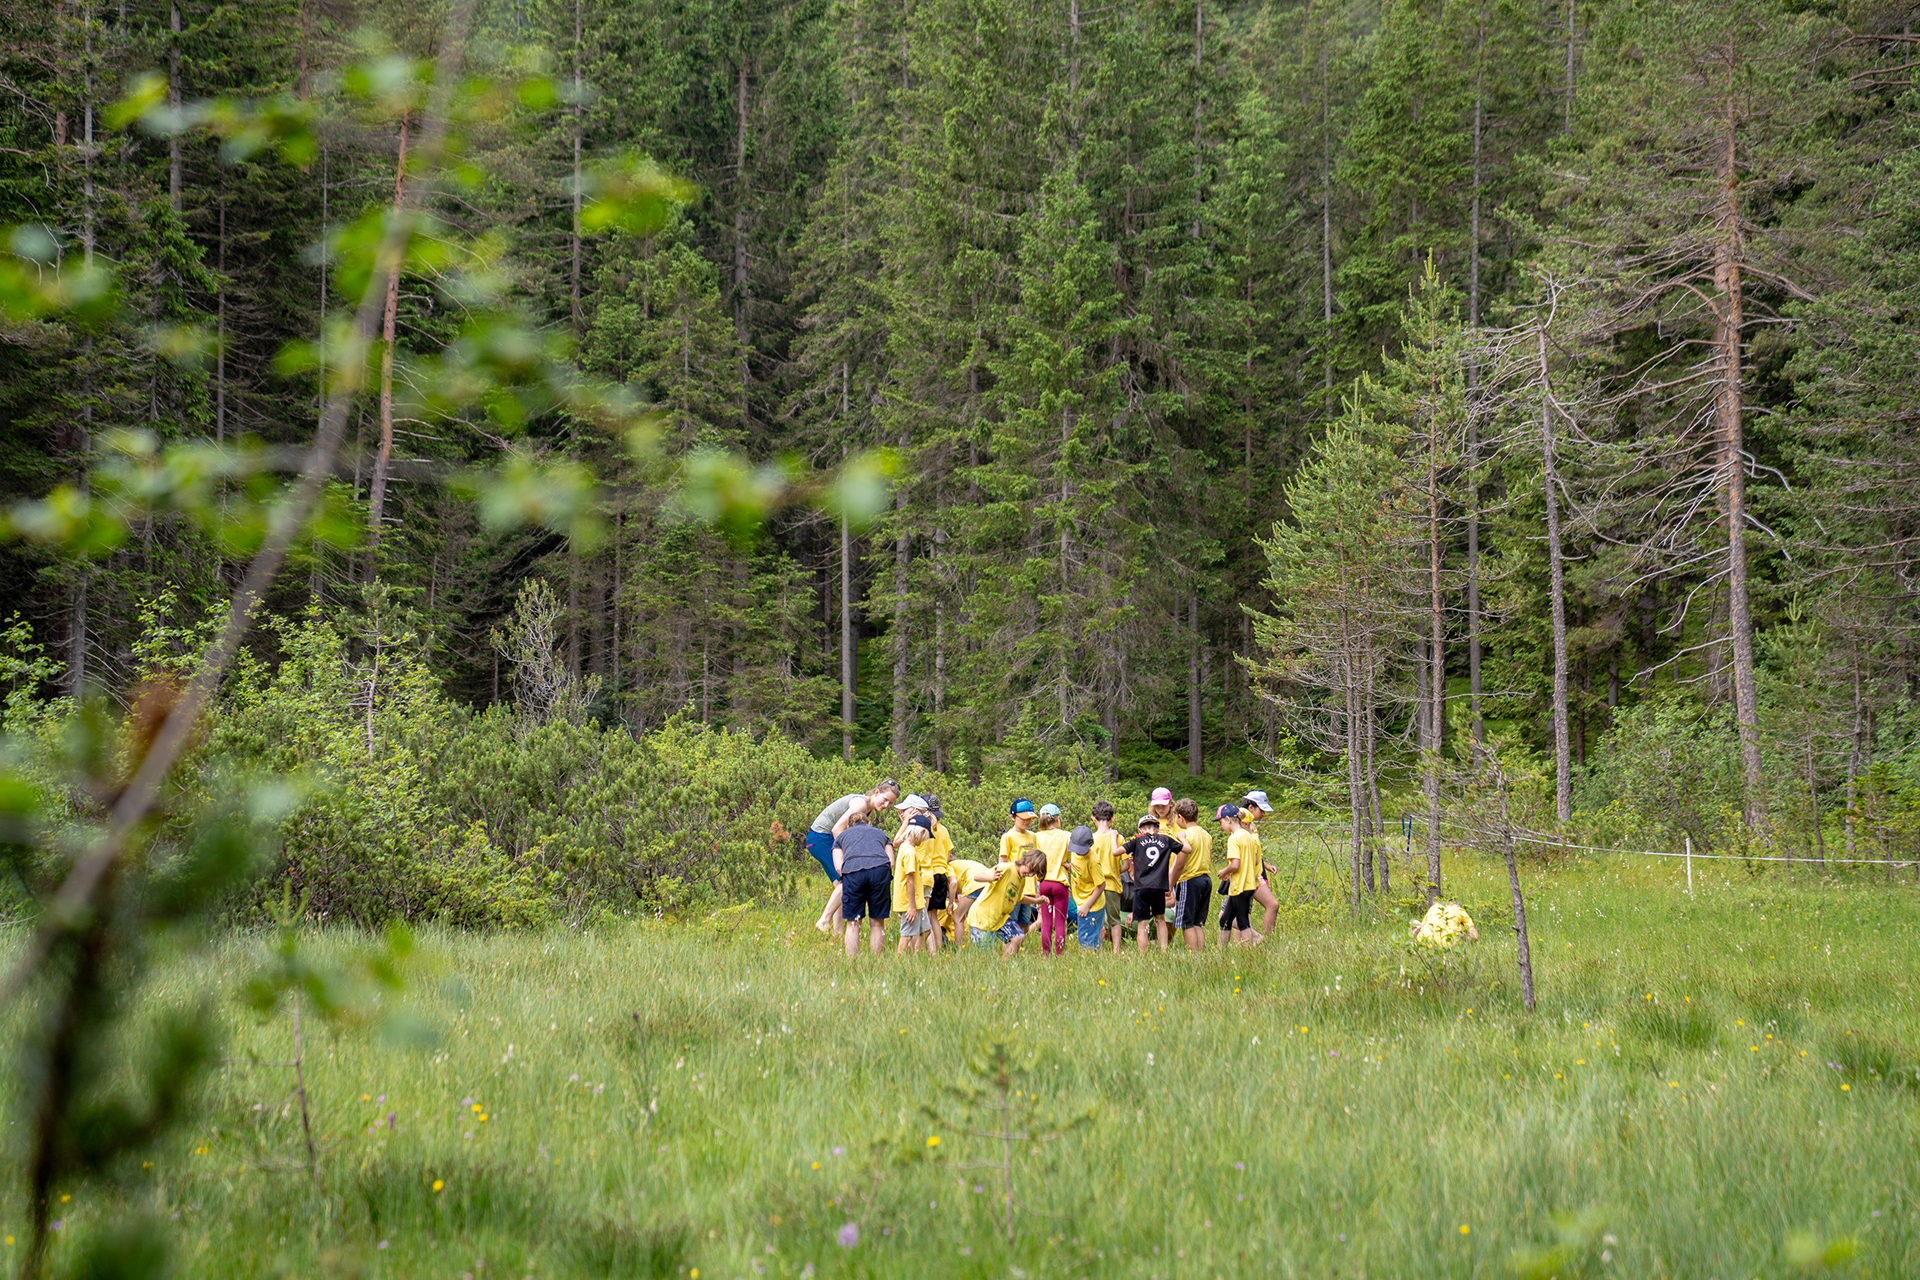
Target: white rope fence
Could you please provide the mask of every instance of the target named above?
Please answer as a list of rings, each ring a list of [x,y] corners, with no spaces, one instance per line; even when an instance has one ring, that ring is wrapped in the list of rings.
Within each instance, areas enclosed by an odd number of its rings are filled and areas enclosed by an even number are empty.
[[[1604,854],[1679,859],[1685,860],[1689,894],[1694,890],[1693,863],[1695,859],[1777,863],[1802,863],[1820,866],[1839,865],[1873,866],[1888,869],[1920,868],[1920,860],[1910,859],[1899,860],[1851,857],[1829,857],[1695,852],[1690,837],[1685,837],[1685,852],[1591,846],[1516,830],[1514,834],[1515,841],[1545,847]],[[1281,820],[1267,819],[1258,824],[1264,827],[1304,827],[1327,831],[1351,832],[1351,823],[1322,820]],[[1414,831],[1425,825],[1423,818],[1408,817],[1401,820],[1401,833],[1409,842]],[[1486,832],[1476,832],[1475,836],[1486,836]],[[1451,825],[1442,823],[1443,832]]]

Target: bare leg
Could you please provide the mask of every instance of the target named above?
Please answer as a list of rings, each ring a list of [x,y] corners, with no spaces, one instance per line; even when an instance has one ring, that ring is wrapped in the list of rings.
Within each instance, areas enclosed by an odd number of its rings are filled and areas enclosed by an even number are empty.
[[[882,954],[884,947],[884,936],[885,926],[883,920],[873,919],[870,923],[869,935],[870,939],[870,953],[875,956]],[[850,936],[854,931],[850,929]]]
[[[1154,922],[1156,939],[1161,950],[1166,951],[1169,945],[1169,926],[1163,915],[1162,917],[1156,917]]]
[[[846,956],[851,959],[858,955],[858,934],[853,922],[849,922],[843,931],[844,948]]]
[[[1199,928],[1187,928],[1182,931],[1188,949],[1195,953],[1203,952],[1205,945],[1205,930],[1203,926]]]
[[[841,918],[842,886],[839,882],[835,882],[815,926],[820,931],[833,935],[838,933],[843,922]]]
[[[1273,932],[1279,906],[1278,900],[1263,877],[1255,892],[1255,901],[1263,905],[1264,911],[1261,933],[1263,937]]]

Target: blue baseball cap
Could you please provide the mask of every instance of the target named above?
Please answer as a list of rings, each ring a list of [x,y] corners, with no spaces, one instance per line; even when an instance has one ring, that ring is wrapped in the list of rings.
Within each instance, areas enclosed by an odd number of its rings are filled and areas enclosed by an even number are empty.
[[[920,829],[931,833],[933,829],[933,821],[930,816],[924,813],[914,815],[908,820],[907,827]]]
[[[1057,805],[1051,803],[1047,803],[1040,808],[1039,813],[1042,816],[1061,816],[1061,811]]]
[[[1017,799],[1010,807],[1010,813],[1015,816],[1035,813],[1035,808],[1031,801],[1026,799]]]

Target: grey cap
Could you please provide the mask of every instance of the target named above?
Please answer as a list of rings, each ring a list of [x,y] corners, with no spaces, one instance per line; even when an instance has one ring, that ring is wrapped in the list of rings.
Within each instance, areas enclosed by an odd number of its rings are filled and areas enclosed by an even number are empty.
[[[1088,826],[1082,825],[1074,828],[1070,834],[1067,847],[1070,853],[1077,854],[1085,854],[1091,851],[1094,838],[1094,833]]]

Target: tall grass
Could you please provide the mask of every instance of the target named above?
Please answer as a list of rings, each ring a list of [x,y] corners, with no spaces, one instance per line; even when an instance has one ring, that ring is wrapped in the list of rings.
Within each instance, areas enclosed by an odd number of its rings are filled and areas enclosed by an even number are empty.
[[[1356,923],[1329,904],[1292,910],[1268,945],[1249,951],[996,960],[983,952],[845,961],[806,924],[812,903],[685,923],[527,936],[430,934],[439,976],[418,984],[418,1011],[442,1029],[438,1047],[415,1051],[351,1031],[311,1038],[306,1068],[323,1142],[319,1191],[307,1181],[286,1068],[288,1025],[232,1016],[232,1061],[211,1084],[210,1121],[128,1176],[124,1195],[62,1204],[61,1255],[129,1210],[152,1207],[177,1230],[184,1276],[906,1276],[1466,1276],[1507,1274],[1515,1253],[1557,1240],[1556,1214],[1586,1214],[1590,1224],[1558,1274],[1698,1277],[1787,1275],[1790,1237],[1859,1238],[1851,1275],[1918,1275],[1916,928],[1912,889],[1697,870],[1694,899],[1673,866],[1567,861],[1529,870],[1540,1011],[1519,1011],[1502,867],[1461,856],[1450,861],[1451,891],[1477,914],[1484,934],[1467,981],[1437,985],[1398,946],[1409,914],[1399,903]],[[1001,1239],[997,1176],[960,1166],[999,1154],[940,1086],[970,1079],[968,1060],[989,1033],[1034,1056],[1025,1086],[1061,1119],[1093,1107],[1098,1120],[1040,1153],[1016,1152],[1017,1243]],[[155,1004],[244,976],[261,941],[238,936],[201,961],[169,969]]]

